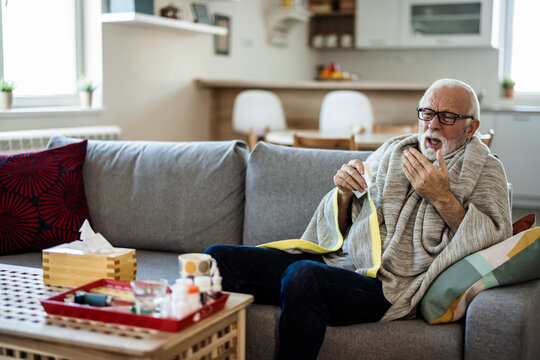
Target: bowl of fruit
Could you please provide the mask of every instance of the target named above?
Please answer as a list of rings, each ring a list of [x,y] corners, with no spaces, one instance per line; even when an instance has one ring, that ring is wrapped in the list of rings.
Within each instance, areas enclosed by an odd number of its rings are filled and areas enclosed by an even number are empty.
[[[347,80],[358,80],[358,76],[355,74],[351,74],[345,71],[341,71],[340,66],[334,62],[332,62],[325,67],[321,67],[318,71],[317,76],[317,80],[328,80],[332,81]]]

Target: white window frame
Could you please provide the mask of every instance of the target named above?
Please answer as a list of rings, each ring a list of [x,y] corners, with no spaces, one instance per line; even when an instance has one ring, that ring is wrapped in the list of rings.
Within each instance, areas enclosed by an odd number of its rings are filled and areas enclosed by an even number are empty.
[[[79,104],[78,94],[76,90],[73,94],[59,95],[27,96],[17,96],[15,91],[13,95],[13,108],[38,107],[50,107],[73,106],[78,106]],[[75,10],[75,34],[76,68],[76,78],[80,77],[84,73],[83,32],[83,17],[81,0],[74,0]],[[3,47],[2,43],[3,39],[2,28],[2,9],[0,6],[0,77],[3,77],[4,66],[3,61]]]
[[[504,44],[500,54],[500,58],[502,73],[500,73],[500,80],[507,77],[511,78],[512,53],[513,37],[514,9],[514,2],[517,0],[506,0],[504,26]],[[540,92],[516,92],[515,95],[516,99],[525,100],[540,100]]]

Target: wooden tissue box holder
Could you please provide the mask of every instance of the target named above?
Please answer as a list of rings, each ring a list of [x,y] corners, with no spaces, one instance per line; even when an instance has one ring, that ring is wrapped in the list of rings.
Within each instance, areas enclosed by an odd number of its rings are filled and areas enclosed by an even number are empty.
[[[126,248],[115,248],[116,252],[102,254],[96,253],[86,253],[80,250],[71,249],[59,247],[54,247],[42,250],[43,266],[43,282],[47,285],[80,286],[103,278],[117,280],[130,281],[136,279],[137,265],[135,250]]]

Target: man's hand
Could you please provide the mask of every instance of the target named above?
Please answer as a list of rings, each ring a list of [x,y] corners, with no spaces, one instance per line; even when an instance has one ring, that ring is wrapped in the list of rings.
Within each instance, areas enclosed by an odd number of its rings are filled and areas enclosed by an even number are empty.
[[[437,159],[439,163],[439,168],[436,167],[416,149],[412,148],[404,151],[402,169],[416,191],[433,205],[441,215],[443,219],[455,234],[467,212],[450,191],[449,183],[448,170],[440,150],[437,151]]]
[[[408,148],[404,153],[402,158],[403,162],[401,166],[406,176],[416,191],[424,198],[434,205],[446,200],[452,195],[450,191],[449,184],[448,171],[440,150],[437,151],[437,158],[439,162],[439,168],[432,164],[424,155],[414,148]]]
[[[363,177],[365,171],[363,163],[359,160],[350,160],[347,164],[343,164],[340,170],[336,174],[333,179],[335,184],[338,188],[340,195],[351,198],[353,189],[362,193],[367,186],[365,181]]]
[[[351,222],[349,207],[353,193],[351,191],[356,190],[362,192],[367,186],[363,176],[365,170],[361,160],[350,160],[347,164],[343,164],[334,177],[334,182],[338,189],[338,221],[340,230],[342,234],[345,234]]]

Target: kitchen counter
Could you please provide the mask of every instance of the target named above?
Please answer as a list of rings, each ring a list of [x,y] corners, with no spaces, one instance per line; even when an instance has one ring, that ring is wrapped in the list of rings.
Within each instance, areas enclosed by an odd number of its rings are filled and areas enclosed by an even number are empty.
[[[194,81],[199,86],[205,88],[253,89],[282,90],[336,90],[340,89],[347,90],[356,90],[360,91],[364,90],[375,91],[410,91],[415,92],[420,91],[424,91],[430,86],[428,84],[397,82],[354,81],[342,80],[301,81],[293,82],[248,81],[226,80],[198,79]]]
[[[335,90],[353,90],[363,92],[370,100],[375,119],[375,123],[383,125],[413,125],[417,123],[415,110],[422,95],[430,84],[395,82],[351,81],[296,81],[286,82],[207,79],[196,79],[195,84],[199,88],[210,93],[211,125],[211,139],[216,140],[225,140],[243,138],[241,134],[235,133],[232,128],[232,109],[235,97],[241,91],[251,89],[259,89],[273,91],[280,99],[284,109],[288,128],[295,129],[317,129],[320,109],[323,98],[329,92]]]
[[[295,129],[317,129],[320,108],[323,98],[328,92],[336,90],[353,90],[362,92],[370,99],[376,123],[382,125],[416,125],[416,114],[415,110],[419,101],[429,84],[406,82],[348,81],[284,81],[217,79],[197,79],[193,82],[202,91],[209,93],[211,114],[211,139],[216,140],[224,140],[244,138],[242,134],[235,133],[232,128],[232,109],[235,97],[241,91],[251,89],[259,89],[271,91],[279,97],[283,105],[288,128]],[[488,103],[481,106],[481,112],[486,113],[516,113],[529,114],[540,113],[540,106],[514,104],[508,101],[503,100],[498,104]]]
[[[540,113],[540,106],[530,105],[521,105],[499,104],[488,104],[484,105],[481,105],[481,112],[500,112],[521,113]]]

